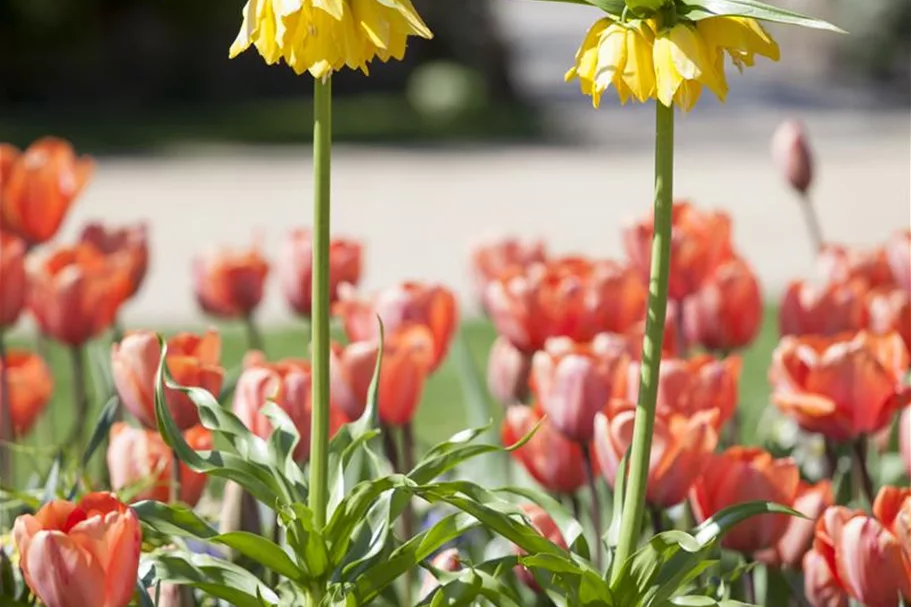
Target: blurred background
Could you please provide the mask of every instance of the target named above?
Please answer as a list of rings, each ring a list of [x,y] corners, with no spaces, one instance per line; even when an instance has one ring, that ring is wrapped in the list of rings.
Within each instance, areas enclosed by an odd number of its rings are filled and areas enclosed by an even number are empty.
[[[622,221],[647,211],[651,197],[652,111],[644,106],[621,107],[609,96],[599,112],[563,77],[585,32],[599,14],[588,7],[523,0],[415,0],[437,38],[413,41],[405,62],[371,66],[370,78],[345,72],[336,79],[334,220],[337,231],[365,240],[367,247],[366,290],[407,278],[438,280],[454,287],[469,302],[466,252],[478,237],[506,232],[548,239],[557,251],[619,256]],[[189,287],[191,256],[213,245],[244,246],[257,237],[271,255],[290,226],[310,223],[310,82],[283,66],[265,66],[253,50],[230,62],[226,52],[240,24],[241,0],[0,0],[0,138],[23,147],[46,133],[70,138],[79,152],[99,156],[97,175],[66,223],[63,238],[76,234],[84,220],[99,217],[116,224],[148,219],[152,230],[152,269],[142,295],[125,311],[127,323],[200,322]],[[873,244],[909,222],[911,149],[909,113],[911,88],[911,4],[906,0],[778,0],[778,4],[828,19],[851,32],[851,36],[775,27],[784,58],[778,63],[762,62],[741,76],[731,72],[731,93],[726,106],[706,97],[692,113],[679,118],[677,193],[707,207],[724,207],[734,215],[736,239],[773,294],[791,277],[810,273],[813,263],[795,202],[767,155],[773,127],[788,116],[806,121],[817,157],[816,198],[828,239],[856,244]],[[262,310],[268,323],[290,318],[275,291]]]

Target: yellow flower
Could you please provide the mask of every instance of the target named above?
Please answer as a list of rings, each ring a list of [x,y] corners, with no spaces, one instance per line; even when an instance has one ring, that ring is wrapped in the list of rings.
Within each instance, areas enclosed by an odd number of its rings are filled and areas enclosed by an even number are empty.
[[[655,73],[652,57],[652,40],[654,36],[649,28],[641,22],[623,24],[604,18],[596,22],[589,30],[576,55],[576,64],[564,75],[567,82],[579,78],[581,92],[592,97],[593,107],[599,107],[603,93],[613,83],[623,104],[631,97],[643,102],[655,95]]]
[[[710,88],[723,102],[728,91],[723,68],[723,57],[716,49],[709,46],[695,26],[689,23],[679,22],[672,27],[659,32],[655,38],[653,56],[658,100],[667,106],[674,102],[687,112],[693,107],[701,94],[703,85]]]
[[[410,0],[249,0],[243,10],[243,25],[230,50],[230,57],[235,57],[253,44],[267,63],[273,64],[282,59],[299,74],[308,71],[317,79],[346,67],[367,72],[367,64],[375,58],[385,62],[391,58],[400,59],[404,56],[408,36],[432,37],[431,33],[416,11]]]
[[[754,65],[754,55],[758,54],[777,62],[780,57],[780,51],[777,43],[755,19],[727,16],[720,16],[700,20],[697,24],[698,31],[712,49],[720,49],[726,51],[732,59],[733,63],[742,71],[743,65],[750,66]]]

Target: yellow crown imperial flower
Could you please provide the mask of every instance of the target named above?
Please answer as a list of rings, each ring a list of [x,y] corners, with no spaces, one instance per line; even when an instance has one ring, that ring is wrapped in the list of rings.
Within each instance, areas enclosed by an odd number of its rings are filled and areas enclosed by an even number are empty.
[[[759,22],[754,19],[731,16],[720,16],[703,19],[697,23],[697,30],[713,50],[725,50],[731,58],[733,63],[742,71],[743,66],[753,66],[755,54],[763,56],[775,61],[780,60],[780,51],[777,43],[765,30]]]
[[[229,57],[235,57],[253,45],[268,64],[274,64],[283,59],[298,75],[308,71],[317,79],[346,67],[367,72],[367,64],[376,58],[382,61],[404,58],[408,35],[430,39],[432,35],[409,0],[248,0],[243,10],[243,23],[236,39],[230,49]]]
[[[701,94],[703,85],[711,89],[723,102],[728,90],[723,69],[723,56],[707,44],[694,25],[686,22],[679,22],[670,28],[663,30],[656,36],[654,44],[654,58],[657,98],[663,104],[669,106],[674,102],[686,111],[690,110],[698,100]]]

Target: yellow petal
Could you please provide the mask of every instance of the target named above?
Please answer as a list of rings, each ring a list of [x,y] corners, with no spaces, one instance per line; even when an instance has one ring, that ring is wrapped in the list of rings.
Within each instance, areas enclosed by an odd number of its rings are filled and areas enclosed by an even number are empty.
[[[676,69],[672,55],[674,45],[666,35],[660,35],[655,38],[653,49],[653,60],[655,72],[656,95],[659,101],[668,107],[673,103],[675,94],[681,83],[683,78]]]
[[[696,104],[702,93],[702,84],[698,82],[690,80],[683,80],[674,97],[674,102],[684,111],[690,111]]]
[[[655,75],[652,45],[638,29],[628,28],[625,38],[626,50],[626,60],[621,80],[614,80],[620,95],[622,82],[631,94],[642,103],[654,95],[655,89]],[[621,93],[621,101],[626,103]]]
[[[229,58],[234,58],[251,46],[252,40],[256,36],[257,25],[255,19],[251,17],[251,12],[255,17],[257,4],[263,0],[248,0],[247,4],[243,7],[242,11],[243,19],[241,27],[235,40],[232,44],[229,50]]]
[[[309,0],[314,9],[319,9],[327,13],[337,20],[341,20],[345,11],[345,0]]]
[[[420,16],[410,0],[391,0],[401,16],[408,22],[411,27],[410,34],[416,35],[428,39],[432,39],[433,35]]]
[[[618,74],[622,74],[627,59],[626,34],[629,30],[624,26],[617,24],[613,24],[603,33],[598,47],[597,64],[593,79],[596,87],[606,90],[615,79]]]

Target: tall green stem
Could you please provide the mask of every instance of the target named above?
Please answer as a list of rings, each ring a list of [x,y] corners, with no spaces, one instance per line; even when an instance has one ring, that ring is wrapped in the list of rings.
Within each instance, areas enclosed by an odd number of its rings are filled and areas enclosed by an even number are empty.
[[[313,269],[312,296],[312,436],[310,460],[310,481],[309,504],[314,514],[315,525],[319,530],[326,525],[328,497],[329,382],[330,313],[329,270],[331,149],[331,79],[314,79],[314,161]]]
[[[656,128],[654,230],[652,245],[648,307],[633,439],[631,449],[629,478],[623,505],[620,535],[612,569],[613,580],[619,573],[623,564],[636,548],[646,509],[645,501],[652,436],[654,427],[661,353],[666,318],[671,249],[672,221],[674,123],[673,105],[669,107],[657,102]]]

